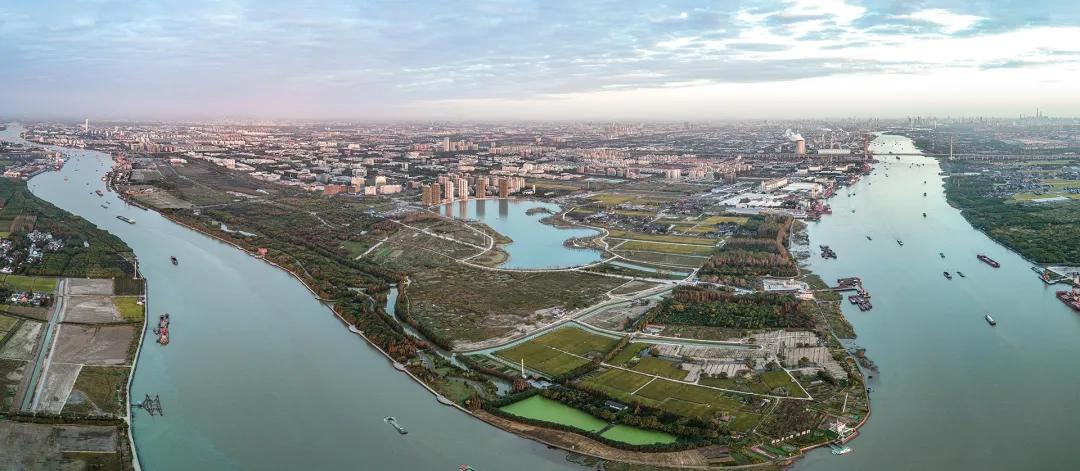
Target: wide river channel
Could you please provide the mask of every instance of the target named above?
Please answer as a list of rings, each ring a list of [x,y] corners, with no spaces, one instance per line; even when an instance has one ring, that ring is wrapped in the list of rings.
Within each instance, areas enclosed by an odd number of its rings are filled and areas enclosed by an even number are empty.
[[[292,276],[228,245],[171,222],[156,213],[128,206],[111,192],[100,198],[92,192],[104,188],[101,178],[111,165],[111,157],[101,152],[64,149],[70,160],[61,171],[37,175],[28,184],[36,195],[119,236],[134,249],[148,282],[149,314],[172,313],[171,344],[161,348],[148,335],[139,356],[131,397],[137,401],[145,394],[160,394],[165,416],[151,417],[136,409],[132,428],[141,465],[148,470],[272,469],[455,470],[464,463],[478,470],[582,470],[565,459],[567,455],[495,428],[436,401],[434,396],[407,376],[393,369],[389,361],[358,336],[351,333]],[[383,418],[394,415],[410,432],[400,436]],[[0,136],[17,142],[21,127],[13,125]],[[137,220],[133,226],[116,219],[119,214]],[[170,255],[178,256],[179,266],[171,266]]]
[[[946,204],[941,170],[936,159],[920,156],[891,157],[885,152],[917,153],[909,138],[882,135],[872,143],[882,162],[869,177],[830,200],[833,214],[810,226],[811,268],[831,284],[840,276],[860,276],[873,297],[873,311],[861,312],[845,301],[844,311],[854,326],[860,344],[881,369],[871,382],[872,416],[859,437],[850,444],[855,452],[839,457],[819,450],[795,466],[799,470],[1056,470],[1077,469],[1079,459],[1074,451],[1080,422],[1080,368],[1072,362],[1080,357],[1080,317],[1057,300],[1053,293],[1065,286],[1046,287],[1030,269],[1031,264],[971,227],[956,209]],[[817,245],[829,245],[838,253],[838,260],[821,260]],[[975,259],[980,252],[1002,263],[997,270]],[[989,313],[999,324],[993,328],[983,319]],[[947,281],[942,272],[950,271],[954,278]]]

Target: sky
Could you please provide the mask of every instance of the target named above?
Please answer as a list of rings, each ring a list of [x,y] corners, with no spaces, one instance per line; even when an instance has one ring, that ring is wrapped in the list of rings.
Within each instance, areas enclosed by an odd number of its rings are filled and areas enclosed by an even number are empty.
[[[6,0],[0,3],[0,116],[112,119],[281,118],[312,119],[641,119],[690,120],[834,117],[1013,116],[1041,111],[1054,116],[1080,116],[1080,3],[1075,0],[889,1],[830,0],[706,1],[465,1],[443,0],[309,2],[298,0],[218,1],[88,0],[84,1]]]

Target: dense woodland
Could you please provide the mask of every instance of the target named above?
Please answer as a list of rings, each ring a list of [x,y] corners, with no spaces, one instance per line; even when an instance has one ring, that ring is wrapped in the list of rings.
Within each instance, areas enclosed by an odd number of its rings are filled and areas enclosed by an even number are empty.
[[[756,293],[740,295],[708,288],[689,286],[680,286],[674,290],[672,296],[666,298],[646,314],[645,321],[670,324],[699,325],[749,330],[768,328],[813,328],[815,324],[812,310],[801,301],[792,296],[766,293]]]
[[[738,278],[748,276],[797,276],[798,269],[786,247],[793,220],[790,216],[769,215],[771,216],[753,216],[706,261],[698,275],[704,279]]]
[[[946,194],[950,203],[960,208],[963,214],[974,227],[987,233],[994,239],[1015,250],[1028,259],[1041,263],[1080,264],[1080,200],[1051,203],[1017,203],[1008,198],[988,195],[997,183],[994,176],[987,175],[952,176],[946,186]],[[972,170],[965,167],[959,170]]]

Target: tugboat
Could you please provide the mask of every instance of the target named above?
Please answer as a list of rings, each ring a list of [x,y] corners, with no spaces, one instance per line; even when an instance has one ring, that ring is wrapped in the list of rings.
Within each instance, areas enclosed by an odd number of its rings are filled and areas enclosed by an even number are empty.
[[[1000,264],[996,261],[988,257],[983,254],[978,254],[977,257],[979,260],[995,268],[999,268]]]
[[[872,241],[872,237],[868,235],[867,234],[866,238],[868,241]]]
[[[408,431],[396,421],[396,418],[392,416],[384,417],[384,421],[388,423],[394,427],[400,434],[404,435],[408,433]]]
[[[897,242],[899,246],[903,246],[904,244],[902,240],[897,239]]]
[[[927,216],[927,215],[924,211],[922,214],[922,217],[926,218]]]
[[[985,315],[985,320],[992,326],[996,326],[997,322],[988,314]]]
[[[940,258],[944,259],[945,257],[945,255],[941,252],[939,252],[939,254]]]
[[[175,266],[179,265],[178,264],[178,260],[177,257],[173,256],[171,256],[170,259],[171,263]]]
[[[945,271],[947,272],[943,272],[945,278],[950,280],[952,279],[952,275],[949,272]]]
[[[927,196],[927,194],[925,191],[923,195],[924,197]]]

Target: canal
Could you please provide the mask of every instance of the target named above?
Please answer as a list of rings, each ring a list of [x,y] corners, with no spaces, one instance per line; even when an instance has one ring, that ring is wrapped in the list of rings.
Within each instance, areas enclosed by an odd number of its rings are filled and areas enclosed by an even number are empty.
[[[104,188],[101,178],[112,162],[101,152],[65,149],[70,159],[62,171],[40,174],[28,183],[34,194],[119,236],[136,251],[142,273],[147,277],[150,315],[168,312],[172,315],[171,344],[165,348],[147,340],[140,354],[131,397],[159,393],[165,416],[152,418],[136,410],[132,429],[142,465],[151,470],[228,469],[383,469],[450,470],[465,462],[478,470],[581,470],[558,452],[487,425],[455,409],[437,403],[434,396],[400,372],[358,336],[351,333],[292,276],[238,250],[169,221],[158,214],[127,206],[112,192],[98,198],[92,191]],[[410,433],[403,437],[381,419],[392,414]],[[22,127],[11,125],[0,137],[16,141]],[[116,219],[119,214],[137,221],[133,226]],[[168,257],[176,255],[180,266],[172,266]]]
[[[838,260],[824,260],[814,251],[810,267],[830,283],[842,276],[860,276],[873,296],[873,310],[865,313],[844,302],[844,310],[858,334],[857,344],[866,348],[881,370],[871,382],[872,417],[851,445],[855,452],[839,457],[818,450],[796,465],[796,470],[1027,469],[1076,469],[1074,447],[1080,415],[1075,399],[1080,385],[1080,370],[1071,361],[1080,357],[1080,317],[1056,300],[1053,288],[1040,283],[1026,261],[972,228],[944,198],[945,179],[936,160],[921,156],[890,157],[886,152],[904,153],[917,151],[908,138],[882,135],[871,144],[884,164],[876,167],[873,174],[831,200],[833,214],[809,226],[810,246],[829,245],[838,253]],[[975,259],[981,252],[1002,263],[997,270]],[[990,313],[999,324],[992,328],[983,318]],[[950,281],[943,276],[946,270],[954,276]]]

